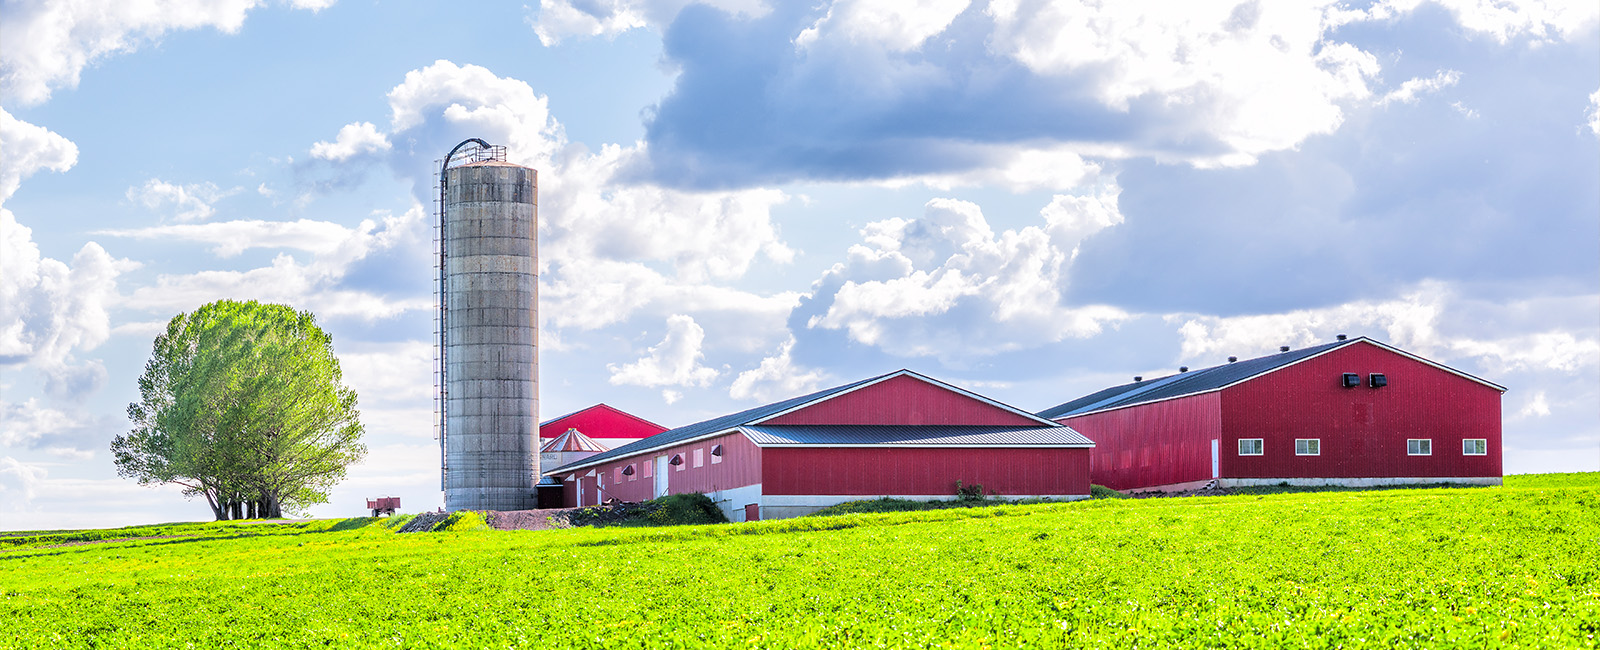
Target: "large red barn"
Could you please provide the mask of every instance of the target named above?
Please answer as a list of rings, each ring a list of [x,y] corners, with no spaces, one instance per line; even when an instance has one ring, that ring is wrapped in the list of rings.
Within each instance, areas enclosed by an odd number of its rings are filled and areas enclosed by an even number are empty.
[[[907,370],[902,370],[679,428],[545,472],[546,476],[563,481],[565,506],[593,505],[608,499],[640,501],[670,494],[697,492],[708,494],[733,521],[796,516],[846,501],[884,497],[926,500],[954,497],[957,485],[981,485],[986,493],[1009,497],[1085,498],[1089,495],[1088,453],[1094,444],[1068,427]]]
[[[1443,482],[1499,484],[1501,479],[1501,397],[1504,387],[1364,337],[1332,343],[1151,379],[1109,388],[1038,413],[1069,426],[1096,440],[1091,467],[1092,482],[1121,490],[1185,490],[1215,481],[1222,487],[1258,485],[1371,485]]]

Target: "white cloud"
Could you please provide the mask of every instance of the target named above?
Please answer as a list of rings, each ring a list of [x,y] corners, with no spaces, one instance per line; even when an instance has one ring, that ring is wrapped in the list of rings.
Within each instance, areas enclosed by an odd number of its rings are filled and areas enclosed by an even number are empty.
[[[47,475],[47,471],[35,465],[25,464],[10,456],[0,457],[0,494],[8,494],[8,498],[0,499],[0,503],[12,504],[9,509],[15,511],[38,495]]]
[[[115,283],[120,272],[133,266],[125,260],[114,260],[98,243],[88,242],[74,255],[70,266],[54,259],[42,257],[36,244],[31,239],[32,230],[18,223],[10,211],[0,207],[0,365],[13,366],[29,364],[46,376],[46,389],[57,396],[80,397],[104,384],[105,368],[96,360],[78,362],[74,353],[94,349],[109,336],[108,303],[116,297]]]
[[[718,370],[700,365],[705,332],[689,315],[675,314],[666,319],[667,333],[660,344],[650,347],[646,355],[635,362],[620,366],[608,364],[611,385],[633,385],[649,387],[668,386],[707,386],[720,374]],[[674,399],[668,397],[669,404]]]
[[[0,401],[0,448],[39,449],[51,455],[74,460],[84,460],[93,457],[95,449],[103,436],[107,418],[88,417],[80,408],[69,412],[41,405],[37,398],[30,398],[20,403]]]
[[[718,285],[744,276],[759,257],[785,264],[795,255],[781,240],[770,209],[789,199],[782,191],[766,189],[702,192],[679,191],[625,180],[629,170],[648,158],[642,142],[629,147],[605,145],[597,152],[568,144],[561,126],[549,112],[547,99],[521,80],[497,76],[483,67],[440,61],[410,73],[387,95],[392,113],[390,139],[417,136],[441,120],[455,129],[482,135],[491,142],[507,144],[509,160],[540,169],[541,317],[553,328],[591,329],[619,322],[639,310],[650,309],[662,314],[702,310],[718,311],[747,327],[729,340],[743,346],[768,346],[785,331],[782,320],[798,299],[796,294],[759,295]],[[423,188],[431,179],[420,177],[415,180]]]
[[[1119,309],[1095,305],[1070,307],[1060,304],[1072,258],[1083,239],[1122,220],[1115,207],[1118,189],[1104,188],[1090,197],[1058,197],[1041,212],[1046,224],[994,234],[976,204],[947,199],[929,201],[923,217],[914,220],[892,219],[869,224],[862,232],[865,243],[850,247],[848,262],[837,264],[822,277],[821,285],[839,287],[826,299],[826,312],[810,317],[807,327],[845,330],[853,340],[902,356],[934,356],[945,359],[988,355],[1062,340],[1089,337],[1129,317]]]
[[[868,0],[839,0],[832,4],[825,16],[803,31],[795,39],[796,46],[804,48],[829,35],[836,34],[854,43],[866,43],[897,52],[919,49],[927,39],[942,32],[970,4],[969,0],[922,0],[887,3]]]
[[[541,43],[547,47],[553,47],[566,37],[613,36],[631,29],[648,27],[661,28],[670,22],[682,8],[690,4],[691,0],[540,0],[538,15],[530,21]],[[708,0],[705,4],[738,14],[754,17],[765,13],[767,9],[763,0]]]
[[[374,411],[369,405],[377,403],[389,403],[413,406],[429,404],[434,388],[432,383],[434,344],[422,341],[403,341],[401,342],[347,346],[341,345],[338,355],[344,380],[362,397],[364,418]]]
[[[1588,117],[1587,125],[1592,132],[1600,137],[1600,90],[1597,90],[1589,96],[1590,106]]]
[[[1407,104],[1416,103],[1421,95],[1436,92],[1444,88],[1454,86],[1460,81],[1461,72],[1453,70],[1444,70],[1439,72],[1431,78],[1415,78],[1405,82],[1398,88],[1386,94],[1376,103],[1382,107],[1395,102]]]
[[[1414,11],[1423,4],[1435,4],[1446,8],[1463,28],[1488,35],[1503,43],[1519,37],[1526,36],[1536,42],[1553,40],[1558,37],[1571,40],[1579,37],[1589,30],[1600,17],[1600,6],[1588,0],[1386,0],[1375,5],[1364,15],[1372,19],[1387,19]]]
[[[1022,193],[1042,190],[1063,191],[1092,184],[1098,180],[1102,169],[1099,164],[1083,159],[1084,147],[1076,145],[1047,148],[1022,148],[1007,145],[991,147],[990,162],[979,168],[957,173],[899,177],[886,180],[879,184],[889,187],[902,187],[915,182],[942,191],[963,187],[1000,187],[1016,193]]]
[[[802,368],[793,362],[791,354],[796,341],[792,336],[780,346],[777,354],[763,358],[757,367],[740,373],[732,383],[728,395],[739,400],[752,400],[767,403],[815,391],[826,378],[826,374],[819,370]]]
[[[339,130],[334,142],[320,141],[313,144],[310,150],[311,157],[333,161],[343,161],[358,155],[390,150],[392,145],[383,134],[378,132],[375,126],[369,122],[360,122],[346,125]]]
[[[1303,347],[1332,340],[1334,333],[1364,334],[1439,362],[1469,360],[1497,375],[1531,371],[1567,375],[1593,371],[1600,363],[1600,339],[1591,328],[1536,331],[1510,331],[1499,334],[1452,334],[1442,328],[1455,320],[1450,314],[1466,309],[1448,283],[1425,281],[1394,300],[1362,301],[1329,307],[1276,314],[1227,317],[1167,315],[1168,322],[1181,322],[1182,360],[1216,363],[1216,357],[1225,355],[1250,356],[1269,353],[1281,345]],[[1529,307],[1512,302],[1499,307],[1505,312],[1523,311]],[[1600,295],[1583,300],[1600,300]]]
[[[293,222],[243,221],[167,225],[141,229],[102,231],[106,235],[139,239],[172,239],[212,244],[214,253],[225,258],[251,248],[299,249],[312,254],[304,263],[283,252],[274,257],[270,265],[241,271],[210,270],[189,274],[162,274],[153,284],[136,288],[123,300],[123,306],[164,313],[189,310],[222,298],[280,303],[310,310],[324,317],[352,317],[370,320],[392,317],[407,311],[430,308],[433,304],[431,297],[389,298],[358,290],[341,288],[340,284],[353,264],[416,237],[425,217],[423,207],[416,205],[399,217],[381,212],[351,228],[328,222],[301,220]]]
[[[263,3],[259,0],[83,0],[72,2],[7,3],[5,21],[0,22],[0,88],[11,101],[30,106],[47,100],[55,88],[76,86],[83,68],[114,54],[132,52],[172,31],[212,27],[226,33],[237,33],[250,9]],[[291,6],[316,10],[332,5],[332,0],[291,0]]]
[[[9,199],[20,186],[21,180],[41,169],[63,172],[74,166],[77,160],[78,150],[73,142],[45,128],[19,120],[0,107],[0,147],[5,153],[0,159],[0,205]]]
[[[216,213],[212,204],[221,199],[238,192],[238,188],[223,190],[210,182],[182,185],[170,183],[153,177],[141,187],[130,187],[126,193],[128,199],[151,210],[159,211],[170,208],[174,219],[181,221],[203,221]]]
[[[1292,3],[1185,2],[1163,6],[1157,13],[1130,3],[1055,3],[1046,5],[1000,0],[990,4],[987,11],[997,24],[989,47],[1046,76],[1094,75],[1098,99],[1108,107],[1127,111],[1140,98],[1152,98],[1169,108],[1184,107],[1205,121],[1199,126],[1228,145],[1232,151],[1202,164],[1252,164],[1258,154],[1293,147],[1310,135],[1333,132],[1343,121],[1341,103],[1369,96],[1368,81],[1380,71],[1375,57],[1353,46],[1325,39],[1328,24],[1321,6]]]
[[[1518,412],[1518,417],[1548,417],[1551,413],[1550,406],[1546,392],[1541,390],[1534,393],[1523,407]]]

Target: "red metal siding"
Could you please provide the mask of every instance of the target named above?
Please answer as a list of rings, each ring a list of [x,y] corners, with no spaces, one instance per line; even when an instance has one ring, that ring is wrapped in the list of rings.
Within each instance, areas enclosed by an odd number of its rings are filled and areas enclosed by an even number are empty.
[[[1059,420],[1097,443],[1091,454],[1090,476],[1093,483],[1120,490],[1143,488],[1211,479],[1211,440],[1221,436],[1221,404],[1218,393],[1208,393],[1144,405]]]
[[[1228,478],[1492,477],[1501,477],[1501,395],[1498,390],[1370,344],[1359,342],[1221,391],[1223,437],[1222,472]],[[1241,438],[1263,438],[1263,456],[1238,456],[1237,441]],[[1320,456],[1295,456],[1295,438],[1320,438]],[[1462,439],[1487,438],[1487,456],[1463,456]],[[1432,439],[1431,456],[1407,456],[1408,438]],[[1344,372],[1360,373],[1363,386],[1343,389],[1340,379]],[[1367,384],[1370,373],[1385,373],[1389,386],[1373,390]]]
[[[776,425],[1038,425],[1036,420],[909,376],[903,375],[820,402],[763,423]]]
[[[742,434],[735,433],[690,444],[676,446],[624,458],[579,471],[580,478],[592,469],[598,474],[604,473],[604,497],[628,501],[643,501],[652,499],[654,486],[653,469],[656,456],[683,455],[682,471],[667,465],[668,494],[696,492],[704,493],[746,486],[761,482],[761,458],[763,450],[752,443]],[[593,489],[597,477],[584,479],[584,505],[592,505],[595,501]],[[711,449],[718,444],[724,446],[721,463],[712,463]],[[617,471],[630,465],[634,466],[634,474],[616,482]],[[697,468],[693,466],[695,448],[702,450],[704,464]],[[575,492],[569,492],[568,507],[578,505]],[[651,475],[646,475],[645,464],[651,464]]]
[[[560,435],[570,428],[575,428],[590,438],[629,438],[638,439],[658,434],[668,429],[603,404],[598,405],[546,423],[540,426],[541,443]]]
[[[764,495],[953,495],[958,478],[965,485],[981,484],[987,492],[1002,495],[1080,495],[1089,494],[1088,448],[903,448],[881,447],[853,448],[772,448],[762,451],[762,490]]]

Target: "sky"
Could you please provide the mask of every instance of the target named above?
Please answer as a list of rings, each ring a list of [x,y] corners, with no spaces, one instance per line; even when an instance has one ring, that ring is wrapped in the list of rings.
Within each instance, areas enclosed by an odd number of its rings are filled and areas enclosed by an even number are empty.
[[[433,169],[453,145],[471,136],[507,146],[510,160],[540,170],[540,408],[544,420],[602,402],[672,427],[905,367],[1034,412],[1132,378],[1365,335],[1502,385],[1505,472],[1600,471],[1600,6],[1591,0],[1102,3],[1028,1],[542,0],[538,3],[404,3],[344,0],[0,0],[0,529],[95,527],[210,518],[206,503],[117,476],[110,453],[156,335],[172,317],[218,299],[263,300],[311,311],[331,337],[348,384],[358,392],[369,454],[311,515],[363,515],[365,496],[398,495],[412,512],[442,505],[433,424]]]

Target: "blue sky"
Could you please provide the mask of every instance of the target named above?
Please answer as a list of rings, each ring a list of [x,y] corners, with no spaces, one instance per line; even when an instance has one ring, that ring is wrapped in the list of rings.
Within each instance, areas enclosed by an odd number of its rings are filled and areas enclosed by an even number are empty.
[[[371,455],[314,515],[355,515],[363,497],[397,493],[411,510],[440,504],[431,427],[431,165],[466,136],[508,145],[513,161],[539,168],[541,184],[541,410],[547,418],[603,401],[671,427],[904,366],[1036,411],[1118,382],[1329,340],[1336,334],[1367,335],[1502,384],[1507,472],[1600,470],[1600,11],[1592,1],[1297,3],[1223,1],[1152,5],[943,0],[912,3],[604,0],[477,4],[141,0],[68,3],[4,1],[0,22],[0,530],[207,519],[206,505],[117,478],[108,453],[157,330],[174,315],[219,298],[272,300],[316,312],[360,397]]]

